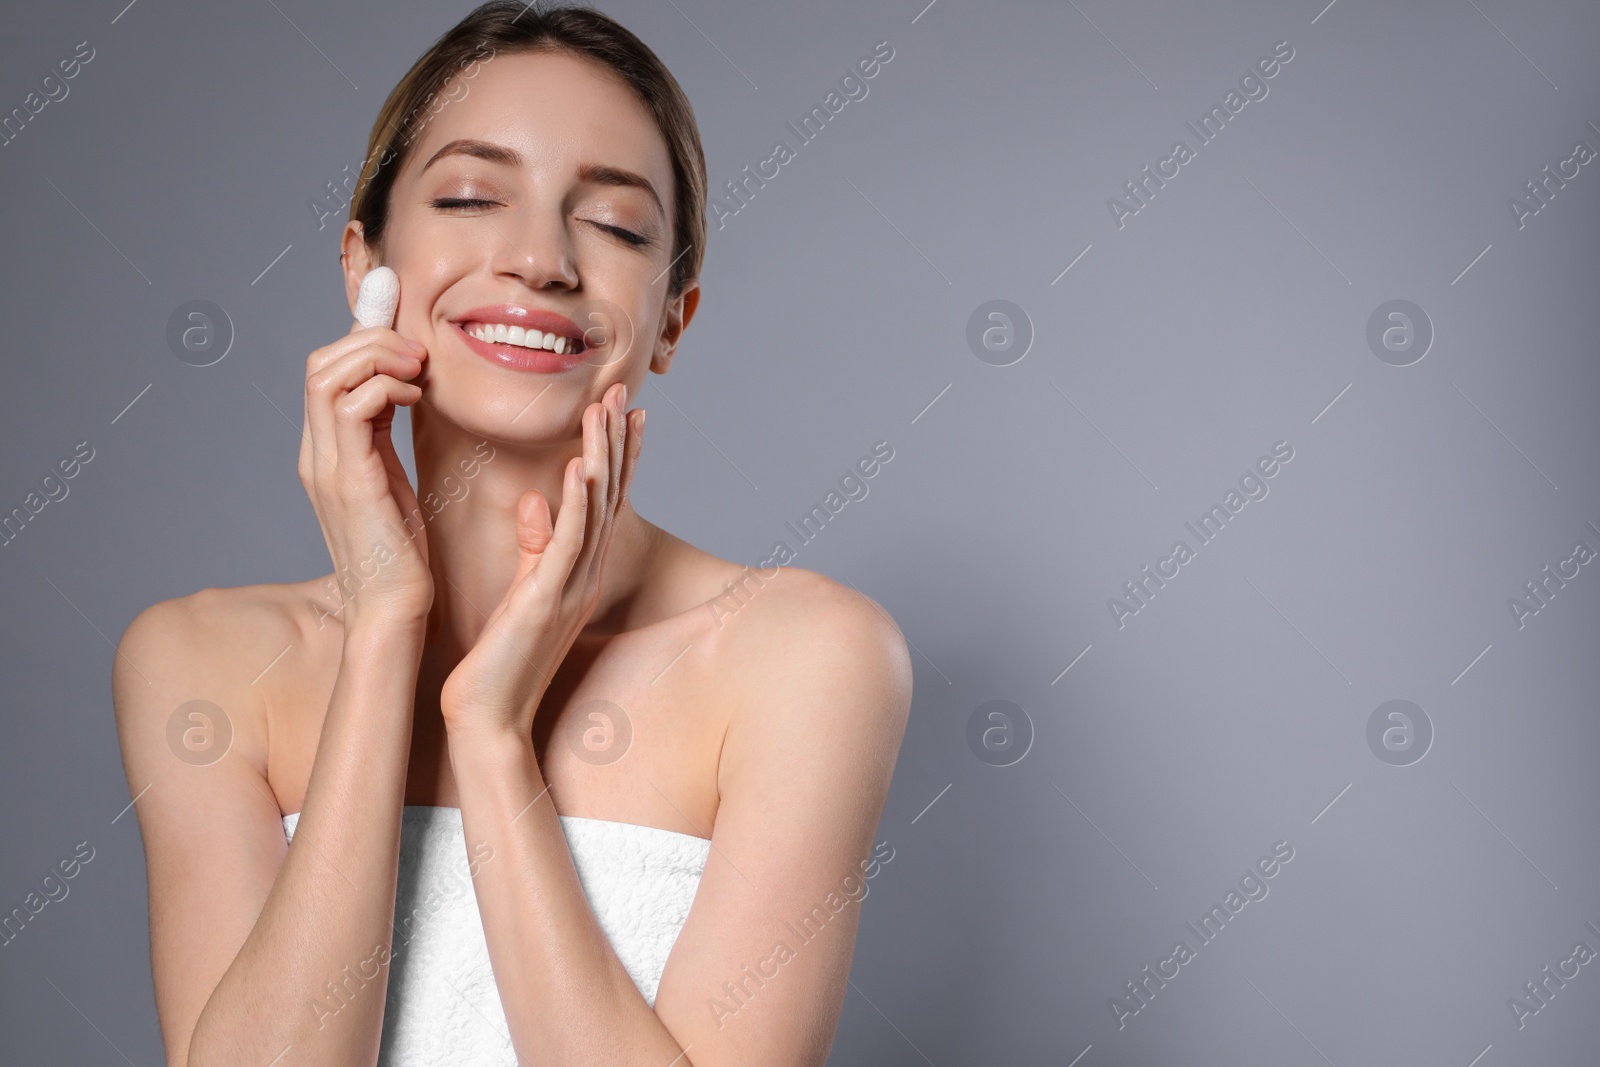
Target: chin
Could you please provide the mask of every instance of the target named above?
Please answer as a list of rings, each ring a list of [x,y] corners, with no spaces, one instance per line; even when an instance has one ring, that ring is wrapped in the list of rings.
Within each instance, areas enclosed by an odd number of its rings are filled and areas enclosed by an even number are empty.
[[[465,361],[481,362],[479,357],[469,352],[451,353],[442,360],[432,353],[422,403],[428,409],[424,418],[441,419],[459,428],[466,435],[509,443],[552,444],[568,442],[580,438],[582,413],[611,383],[600,379],[601,369],[582,364],[562,373],[530,373],[499,369],[486,363],[480,368]]]

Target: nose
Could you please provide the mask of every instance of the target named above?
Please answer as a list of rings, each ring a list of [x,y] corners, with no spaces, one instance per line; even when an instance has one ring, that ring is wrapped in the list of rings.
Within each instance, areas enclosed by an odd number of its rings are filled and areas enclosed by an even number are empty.
[[[556,285],[569,289],[576,288],[579,280],[570,241],[563,225],[558,221],[534,220],[513,228],[502,228],[502,239],[497,246],[492,265],[496,276],[516,277],[534,290]]]

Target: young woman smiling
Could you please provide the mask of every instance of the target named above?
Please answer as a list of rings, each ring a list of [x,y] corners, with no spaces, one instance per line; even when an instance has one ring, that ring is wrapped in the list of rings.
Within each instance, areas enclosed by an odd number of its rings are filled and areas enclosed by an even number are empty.
[[[342,243],[343,284],[352,309],[363,277],[381,264],[399,277],[394,327],[359,327],[309,355],[299,472],[327,541],[334,573],[303,582],[204,590],[146,608],[122,635],[113,676],[123,758],[147,853],[155,993],[169,1064],[638,1064],[646,1067],[824,1063],[842,1006],[860,908],[834,908],[835,886],[867,864],[911,701],[911,666],[900,631],[874,602],[815,573],[789,568],[759,573],[701,551],[639,517],[628,501],[646,418],[626,405],[648,372],[665,373],[696,307],[705,233],[705,164],[691,109],[676,81],[637,37],[593,9],[540,10],[512,2],[484,4],[442,37],[396,87],[380,112]],[[781,970],[756,978],[744,965],[773,957],[787,927],[828,901],[825,933],[787,949]],[[195,708],[213,705],[229,741],[199,759],[182,728]],[[410,486],[389,437],[396,405],[411,408],[417,487]],[[750,603],[731,619],[710,607],[735,583]]]

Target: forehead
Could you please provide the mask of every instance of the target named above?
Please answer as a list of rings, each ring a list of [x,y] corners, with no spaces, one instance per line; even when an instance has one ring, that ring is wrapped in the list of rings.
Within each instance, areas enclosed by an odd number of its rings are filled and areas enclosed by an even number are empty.
[[[607,164],[640,173],[654,183],[665,204],[671,195],[671,163],[665,142],[649,112],[619,76],[594,61],[562,53],[501,53],[464,68],[456,77],[463,89],[448,84],[438,96],[443,103],[411,148],[407,168],[414,176],[439,147],[459,138],[479,139],[505,145],[520,154],[528,167],[554,175],[575,172],[582,163]]]

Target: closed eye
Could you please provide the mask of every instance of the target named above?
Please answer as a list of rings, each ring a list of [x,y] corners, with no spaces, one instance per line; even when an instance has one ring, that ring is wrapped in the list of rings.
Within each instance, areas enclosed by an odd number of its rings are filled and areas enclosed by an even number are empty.
[[[437,210],[446,211],[453,211],[472,210],[497,205],[497,201],[475,198],[437,198],[431,201],[431,206]]]
[[[433,199],[430,203],[434,209],[445,212],[461,212],[481,209],[500,205],[498,201],[479,198],[462,198],[445,197]],[[637,247],[652,243],[649,238],[623,228],[611,225],[593,222],[596,227],[617,237],[632,246]]]
[[[599,228],[615,235],[631,245],[636,247],[651,243],[648,238],[622,228],[606,224],[594,223]]]

